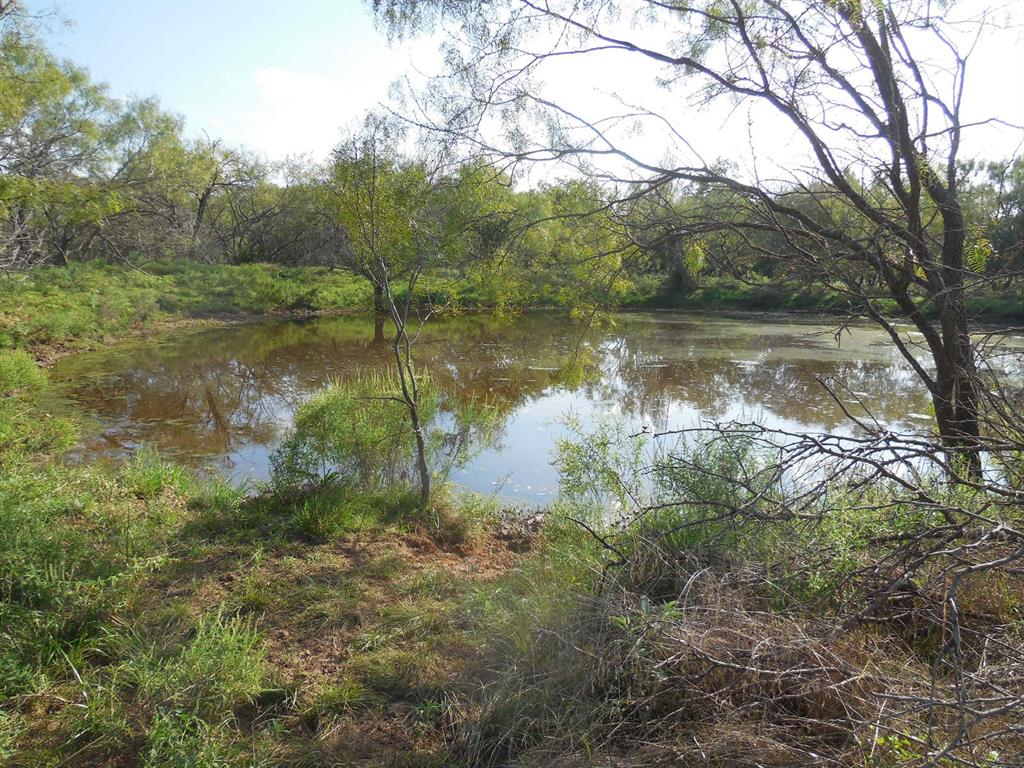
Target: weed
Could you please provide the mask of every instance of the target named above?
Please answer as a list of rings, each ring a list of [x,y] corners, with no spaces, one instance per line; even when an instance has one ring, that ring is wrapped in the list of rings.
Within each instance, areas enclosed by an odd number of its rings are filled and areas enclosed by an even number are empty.
[[[10,395],[16,392],[30,392],[40,390],[45,384],[46,380],[44,375],[30,355],[22,350],[0,350],[0,395]]]
[[[323,719],[351,713],[358,710],[372,708],[379,705],[379,700],[362,682],[352,679],[342,679],[317,691],[312,701],[306,709],[307,716]]]
[[[234,728],[230,721],[218,724],[211,724],[189,712],[183,710],[157,714],[147,732],[147,743],[143,753],[143,765],[147,768],[229,768],[234,765],[240,765],[237,748],[232,742]]]
[[[187,467],[165,460],[153,449],[144,449],[135,453],[131,460],[124,465],[121,474],[125,486],[138,497],[144,499],[154,499],[166,489],[183,496],[193,488],[195,481],[193,474]]]
[[[326,541],[342,533],[352,521],[351,512],[342,501],[329,495],[315,494],[302,499],[296,506],[292,517],[295,527],[299,533],[311,541],[318,542]]]
[[[264,688],[266,677],[262,647],[259,637],[249,624],[239,618],[227,618],[217,612],[203,617],[197,625],[191,638],[175,650],[156,645],[135,656],[123,669],[126,680],[150,706],[166,709],[180,709],[198,713],[217,713],[249,701]]]

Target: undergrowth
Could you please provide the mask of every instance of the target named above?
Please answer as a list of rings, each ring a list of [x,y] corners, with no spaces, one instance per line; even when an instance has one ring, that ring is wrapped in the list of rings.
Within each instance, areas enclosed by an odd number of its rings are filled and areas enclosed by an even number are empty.
[[[462,766],[633,765],[786,766],[1017,766],[1024,757],[1024,739],[1019,732],[1021,645],[1024,634],[1024,582],[1015,570],[966,569],[958,594],[960,665],[950,664],[951,635],[944,589],[962,561],[934,552],[915,566],[912,581],[897,578],[908,541],[948,525],[952,515],[994,514],[977,495],[934,480],[928,491],[944,501],[941,506],[922,505],[882,483],[834,489],[828,497],[808,499],[797,514],[783,514],[792,490],[756,446],[746,440],[717,437],[658,450],[612,425],[560,445],[563,492],[534,558],[479,598],[485,624],[478,684],[454,707],[452,748]],[[979,562],[1014,556],[1010,544],[996,540],[974,558]],[[1024,512],[1011,507],[1001,510],[1006,528],[1019,528]],[[957,685],[975,721],[962,725],[956,702]],[[903,587],[885,594],[886,577]]]
[[[65,466],[58,458],[76,439],[75,425],[42,411],[45,377],[23,353],[2,351],[0,363],[6,394],[0,405],[0,759],[10,766],[555,765],[859,766],[1018,766],[1024,752],[1017,706],[1005,705],[939,758],[937,746],[959,727],[951,701],[949,605],[943,591],[959,562],[932,552],[902,581],[906,545],[957,520],[995,514],[978,493],[934,481],[925,490],[940,502],[924,505],[881,483],[832,487],[792,508],[787,484],[761,449],[742,439],[674,444],[662,452],[612,426],[561,444],[562,495],[539,531],[525,534],[490,501],[441,490],[426,508],[388,462],[407,458],[400,411],[369,421],[359,412],[371,390],[333,389],[309,406],[282,455],[311,460],[264,487],[237,489],[143,451],[119,467]],[[957,596],[960,661],[972,702],[1017,692],[1024,630],[1024,585],[1017,570],[967,570]],[[1010,557],[1009,541],[994,537],[971,557]],[[1021,509],[1002,505],[1003,531],[1021,527]],[[379,441],[390,460],[372,454]]]

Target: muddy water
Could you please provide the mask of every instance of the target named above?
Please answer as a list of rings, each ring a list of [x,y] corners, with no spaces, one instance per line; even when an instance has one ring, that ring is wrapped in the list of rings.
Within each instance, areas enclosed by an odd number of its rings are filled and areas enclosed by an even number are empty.
[[[557,493],[557,475],[551,464],[554,442],[566,433],[564,418],[571,412],[585,427],[604,417],[622,418],[635,431],[680,428],[706,420],[744,419],[789,429],[845,429],[842,413],[818,380],[825,377],[841,381],[882,421],[903,427],[928,428],[928,401],[913,374],[880,332],[868,326],[847,331],[837,340],[827,320],[796,321],[762,316],[734,318],[662,313],[619,315],[612,327],[585,333],[558,314],[533,312],[509,324],[481,315],[431,323],[416,346],[416,357],[442,388],[458,395],[485,396],[502,411],[503,425],[495,440],[452,478],[468,488],[534,503],[543,503]],[[295,408],[316,389],[331,381],[390,364],[390,347],[375,341],[373,323],[359,318],[327,318],[301,322],[277,321],[159,337],[66,358],[51,371],[65,400],[93,418],[96,428],[75,453],[76,459],[119,458],[148,443],[177,458],[243,482],[268,478],[270,454],[287,431]],[[566,364],[577,350],[586,350],[594,366],[588,378],[570,376]]]

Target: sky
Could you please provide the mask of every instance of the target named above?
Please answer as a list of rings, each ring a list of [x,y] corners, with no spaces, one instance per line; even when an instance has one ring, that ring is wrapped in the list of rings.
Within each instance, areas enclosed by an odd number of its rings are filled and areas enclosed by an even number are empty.
[[[410,53],[425,43],[390,49],[385,36],[375,29],[371,15],[360,0],[265,2],[201,2],[197,0],[67,0],[58,3],[30,0],[24,4],[36,15],[57,10],[67,24],[48,18],[44,37],[55,52],[87,68],[95,79],[107,82],[115,97],[156,95],[167,110],[184,115],[189,131],[223,138],[230,143],[245,145],[274,160],[307,153],[321,158],[338,140],[341,128],[356,122],[365,111],[387,98],[389,84],[410,67]]]
[[[156,95],[166,109],[184,115],[189,133],[222,138],[230,144],[241,144],[274,161],[298,154],[322,159],[339,140],[343,128],[354,126],[366,110],[388,100],[389,84],[407,73],[439,70],[438,37],[392,46],[377,28],[363,0],[291,0],[287,2],[212,0],[26,0],[31,12],[44,15],[56,11],[66,24],[51,16],[45,24],[45,38],[55,52],[89,69],[94,78],[107,82],[116,97]],[[794,164],[799,141],[791,128],[769,118],[727,108],[698,115],[681,111],[676,119],[703,156],[713,158],[726,155],[742,163]],[[1024,42],[1020,29],[1007,29],[995,35],[973,55],[965,107],[968,118],[997,116],[1024,126]],[[552,87],[555,93],[585,112],[607,110],[611,92],[664,101],[664,93],[653,86],[656,70],[641,72],[611,55],[604,59],[586,61],[586,71],[573,71],[569,62]],[[961,155],[998,159],[1020,151],[1024,132],[993,125],[971,133]],[[580,82],[596,83],[592,91],[580,87]],[[968,6],[989,0],[963,0]]]

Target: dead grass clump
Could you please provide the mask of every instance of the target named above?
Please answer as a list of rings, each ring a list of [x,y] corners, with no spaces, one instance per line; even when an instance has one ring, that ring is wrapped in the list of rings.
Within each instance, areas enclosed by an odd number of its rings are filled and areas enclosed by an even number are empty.
[[[675,575],[682,587],[672,599],[656,599],[618,585],[610,587],[561,624],[538,627],[536,641],[521,658],[493,661],[505,670],[465,707],[464,720],[456,729],[456,747],[466,764],[565,765],[586,755],[590,765],[700,765],[739,768],[749,766],[998,766],[1021,765],[1024,750],[1011,708],[1001,718],[980,715],[1021,693],[1024,678],[993,675],[976,664],[967,682],[946,672],[940,657],[924,657],[883,627],[861,624],[847,627],[837,618],[774,612],[749,576],[704,567]],[[993,660],[1008,649],[992,647]]]

